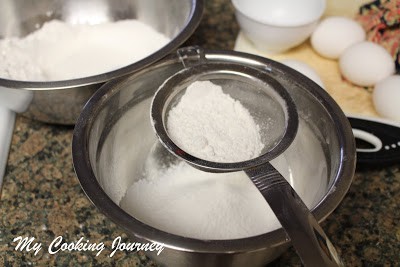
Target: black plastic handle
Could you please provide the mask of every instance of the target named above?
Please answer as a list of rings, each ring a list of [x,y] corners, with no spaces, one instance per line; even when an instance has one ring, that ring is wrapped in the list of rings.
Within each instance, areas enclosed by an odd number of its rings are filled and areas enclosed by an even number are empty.
[[[360,139],[370,144],[374,147],[370,149],[360,148],[357,147],[357,163],[358,167],[374,167],[391,164],[400,163],[400,124],[396,124],[395,122],[390,122],[385,120],[354,116],[347,116],[353,129],[353,132],[356,139]]]

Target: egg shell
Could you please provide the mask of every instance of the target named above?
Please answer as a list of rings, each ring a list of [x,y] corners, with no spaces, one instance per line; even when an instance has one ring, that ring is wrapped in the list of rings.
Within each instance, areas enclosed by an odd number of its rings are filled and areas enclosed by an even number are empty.
[[[287,66],[292,68],[312,80],[325,90],[324,84],[321,79],[319,75],[317,73],[311,66],[304,62],[299,60],[290,59],[286,59],[281,61],[281,63],[285,64]]]
[[[374,89],[373,94],[373,101],[376,111],[383,117],[390,119],[395,120],[400,122],[400,75],[393,75],[377,83]]]
[[[395,72],[395,64],[390,54],[381,46],[372,42],[365,41],[351,46],[340,56],[339,63],[339,67],[342,74],[346,79],[355,84],[361,86],[373,86],[378,82],[386,78]]]
[[[314,31],[311,37],[311,44],[314,50],[319,54],[324,57],[333,59],[337,59],[346,49],[354,44],[364,41],[366,38],[366,34],[363,28],[355,21],[349,18],[343,17],[328,17],[321,22]]]

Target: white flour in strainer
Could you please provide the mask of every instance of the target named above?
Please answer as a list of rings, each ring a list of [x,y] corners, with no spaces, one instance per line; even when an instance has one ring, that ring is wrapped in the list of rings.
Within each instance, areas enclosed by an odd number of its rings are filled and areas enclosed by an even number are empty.
[[[238,162],[248,160],[259,156],[264,146],[261,140],[260,129],[249,112],[239,101],[234,99],[229,95],[223,92],[221,87],[209,81],[196,81],[187,87],[186,91],[180,100],[178,104],[169,111],[167,119],[167,129],[171,139],[183,150],[193,155],[206,160],[217,162]]]
[[[22,38],[10,38],[0,39],[0,78],[29,81],[53,81],[80,78],[99,74],[111,71],[133,63],[142,59],[156,51],[168,43],[170,39],[155,30],[151,27],[137,20],[127,20],[91,25],[73,25],[60,21],[54,20],[44,24],[40,29]]]

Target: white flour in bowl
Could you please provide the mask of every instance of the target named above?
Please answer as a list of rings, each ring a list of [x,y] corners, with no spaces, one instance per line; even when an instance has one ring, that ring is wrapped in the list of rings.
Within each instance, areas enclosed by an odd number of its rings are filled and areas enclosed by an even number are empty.
[[[119,203],[122,209],[138,220],[158,229],[174,234],[187,237],[202,239],[214,239],[219,240],[249,237],[273,231],[281,226],[275,215],[265,200],[244,172],[228,173],[209,173],[198,170],[184,162],[180,162],[169,165],[161,165],[154,146],[143,165],[143,173],[140,177],[136,176]],[[327,179],[328,175],[324,152],[318,139],[310,128],[305,123],[301,121],[298,134],[290,147],[281,155],[270,162],[289,182],[309,208],[314,207],[322,198],[326,191],[328,183]],[[110,175],[109,183],[117,184],[125,174],[122,170]],[[126,139],[129,139],[130,132],[126,130]],[[131,143],[131,147],[135,147],[135,143]],[[160,145],[157,140],[155,147]]]
[[[54,20],[44,24],[40,29],[22,38],[10,38],[0,39],[0,78],[29,81],[51,81],[73,79],[96,75],[114,70],[133,63],[142,59],[155,52],[168,43],[170,39],[142,22],[135,20],[125,20],[94,25],[73,25],[60,21]]]
[[[248,237],[258,235],[279,228],[280,224],[273,212],[260,193],[244,172],[224,173],[211,173],[200,171],[182,161],[167,167],[157,169],[157,165],[153,159],[149,158],[146,167],[145,177],[135,182],[128,189],[125,196],[121,199],[120,205],[125,211],[141,221],[161,230],[182,236],[203,239],[231,239]],[[289,172],[283,161],[282,168]]]

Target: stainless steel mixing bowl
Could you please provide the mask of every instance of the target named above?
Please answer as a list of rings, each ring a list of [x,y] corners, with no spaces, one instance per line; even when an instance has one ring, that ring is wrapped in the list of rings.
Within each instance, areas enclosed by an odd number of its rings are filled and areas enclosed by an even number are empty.
[[[172,38],[171,42],[144,59],[122,68],[106,73],[78,79],[50,82],[28,82],[4,79],[0,78],[0,104],[31,118],[50,123],[67,124],[74,124],[83,106],[89,98],[104,82],[139,70],[155,62],[168,54],[186,40],[193,32],[199,23],[201,18],[203,7],[203,0],[170,0],[166,1],[154,0],[58,0],[39,0],[35,1],[17,0],[1,0],[0,5],[0,38],[15,36],[23,36],[35,30],[47,21],[56,19],[74,23],[96,23],[106,21],[114,21],[124,19],[137,19],[146,23],[162,33]]]
[[[151,152],[154,144],[158,141],[151,126],[149,113],[152,96],[165,79],[183,68],[179,56],[171,55],[163,60],[130,76],[109,82],[96,92],[88,102],[77,122],[73,138],[73,160],[76,173],[84,191],[98,209],[120,226],[129,234],[133,241],[142,242],[156,241],[164,243],[166,247],[160,255],[149,254],[155,261],[167,266],[263,266],[277,257],[291,244],[282,229],[277,230],[257,236],[232,240],[203,240],[184,237],[164,232],[140,221],[120,208],[118,204],[128,187],[141,176],[146,159]],[[302,198],[309,198],[308,204],[318,221],[322,221],[337,207],[350,186],[355,168],[355,146],[351,128],[346,117],[329,95],[315,83],[297,72],[279,63],[260,57],[229,51],[206,51],[206,59],[211,61],[232,62],[262,69],[286,87],[294,100],[298,110],[300,122],[298,133],[293,143],[283,155],[293,174],[293,185]],[[196,55],[188,55],[185,61],[189,63],[196,59]]]

